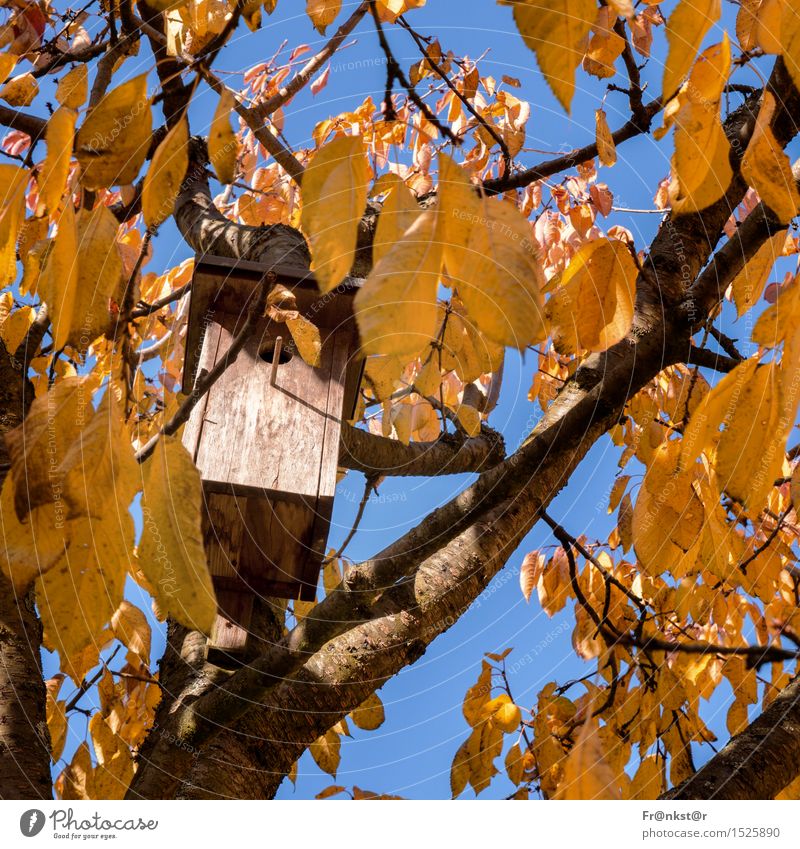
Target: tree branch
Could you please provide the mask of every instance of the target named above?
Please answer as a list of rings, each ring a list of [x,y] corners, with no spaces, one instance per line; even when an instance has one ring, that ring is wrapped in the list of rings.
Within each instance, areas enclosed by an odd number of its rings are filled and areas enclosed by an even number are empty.
[[[752,799],[774,799],[800,772],[800,679],[796,678],[774,699],[766,710],[741,733],[731,738],[727,745],[690,778],[661,797],[668,800],[723,799],[747,800]]]
[[[501,434],[487,429],[479,436],[467,440],[456,437],[442,438],[433,442],[418,442],[405,445],[397,440],[389,439],[345,424],[342,429],[339,463],[346,468],[364,473],[394,476],[431,476],[483,471],[497,465],[504,457],[504,444]]]

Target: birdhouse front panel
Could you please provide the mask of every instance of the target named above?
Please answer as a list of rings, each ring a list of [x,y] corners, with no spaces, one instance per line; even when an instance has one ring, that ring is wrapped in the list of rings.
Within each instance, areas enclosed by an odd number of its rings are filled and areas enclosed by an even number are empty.
[[[206,504],[204,528],[207,556],[221,611],[211,646],[234,654],[244,647],[254,594],[313,600],[327,540],[336,482],[342,417],[352,416],[360,378],[360,365],[355,358],[358,342],[351,309],[352,291],[322,297],[306,273],[276,272],[255,264],[205,258],[195,266],[184,381],[188,386],[198,371],[208,371],[225,358],[245,319],[250,298],[267,271],[296,296],[298,309],[318,327],[322,344],[318,366],[308,365],[298,353],[285,323],[261,318],[242,349],[194,410],[182,437],[201,473]]]

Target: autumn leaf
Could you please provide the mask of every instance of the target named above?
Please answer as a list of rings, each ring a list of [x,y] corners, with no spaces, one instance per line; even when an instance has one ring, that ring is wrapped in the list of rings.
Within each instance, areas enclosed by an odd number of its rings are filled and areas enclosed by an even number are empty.
[[[613,772],[604,757],[597,725],[588,719],[583,725],[576,741],[565,760],[563,778],[559,786],[556,798],[563,800],[599,800],[616,799],[620,796]]]
[[[721,0],[681,0],[669,16],[667,22],[666,33],[669,49],[664,69],[663,86],[663,98],[669,98],[675,94],[693,63],[705,36],[721,14]]]
[[[57,382],[48,393],[34,400],[27,416],[20,426],[7,434],[6,441],[11,461],[11,476],[14,488],[14,506],[18,518],[23,522],[31,510],[46,504],[61,503],[62,519],[66,517],[69,507],[64,501],[64,488],[65,472],[61,466],[69,448],[75,443],[83,427],[90,421],[94,411],[85,378],[71,377]]]
[[[48,121],[45,136],[47,151],[47,157],[40,169],[37,179],[39,187],[39,203],[37,207],[37,216],[52,213],[57,210],[65,189],[70,166],[77,114],[75,110],[62,106],[55,111]]]
[[[206,561],[201,528],[202,497],[200,476],[190,455],[178,440],[162,436],[153,454],[145,463],[142,508],[144,522],[138,557],[140,568],[155,592],[155,599],[163,615],[172,617],[185,626],[209,634],[215,621],[217,606]]]
[[[617,159],[616,147],[607,121],[605,110],[599,109],[595,111],[596,131],[596,139],[598,151],[598,156],[602,165],[610,167],[616,163]]]
[[[240,144],[230,122],[230,117],[235,105],[235,96],[228,88],[223,89],[212,119],[208,137],[209,158],[219,181],[224,184],[229,184],[235,181],[237,164],[240,151]]]
[[[188,121],[184,117],[170,129],[154,153],[150,167],[145,177],[142,193],[142,210],[147,227],[152,230],[158,227],[172,215],[175,202],[188,166],[188,146],[189,134]]]
[[[99,653],[112,635],[106,630],[114,613],[122,601],[126,574],[133,547],[133,522],[129,514],[116,514],[103,519],[84,519],[73,524],[70,544],[61,560],[36,581],[37,602],[43,625],[43,644],[50,650],[59,652],[62,670],[79,684],[87,672],[98,662]]]
[[[786,232],[780,232],[764,242],[759,248],[756,253],[742,268],[731,283],[731,293],[739,317],[756,304],[762,293],[769,277],[770,273],[781,254],[786,241]]]
[[[342,5],[341,0],[306,0],[306,11],[314,27],[321,35],[325,35],[326,29],[335,19],[338,15]]]
[[[373,693],[360,705],[350,715],[355,725],[363,730],[373,731],[377,729],[383,724],[385,717],[383,705],[377,694]]]
[[[131,653],[136,654],[143,665],[148,666],[150,661],[151,630],[144,613],[137,607],[128,601],[124,599],[111,618],[111,626],[114,636],[128,648]]]
[[[688,82],[679,95],[677,110],[674,114],[675,129],[675,151],[672,159],[673,177],[668,191],[673,210],[677,213],[695,212],[710,206],[722,197],[729,186],[732,176],[729,160],[730,145],[722,127],[718,111],[720,98],[730,72],[731,58],[728,38],[726,33],[722,42],[707,49],[694,65]]]
[[[776,107],[775,98],[769,91],[765,91],[754,129],[741,163],[742,176],[759,194],[762,200],[775,214],[780,222],[788,224],[800,209],[800,197],[790,161],[775,138],[770,126]]]
[[[435,336],[437,319],[436,296],[442,257],[441,243],[436,239],[436,212],[426,210],[373,269],[355,297],[354,307],[360,334],[362,351],[366,354],[380,354],[396,356],[414,356]]]
[[[381,190],[389,192],[383,203],[378,219],[372,249],[373,265],[378,263],[381,259],[402,236],[414,222],[420,213],[420,209],[415,197],[400,178],[393,174],[388,174],[382,179]]]
[[[560,279],[560,284],[547,303],[546,314],[552,326],[553,342],[557,351],[566,354],[573,353],[580,349],[602,351],[624,338],[631,326],[638,270],[626,243],[618,240],[596,239],[580,247]]]
[[[595,21],[597,10],[594,0],[558,0],[544,4],[536,0],[514,3],[514,21],[525,43],[536,55],[537,61],[545,79],[564,109],[569,113],[575,89],[575,72],[584,55],[584,43]]]
[[[88,67],[84,64],[78,64],[60,79],[57,87],[55,97],[58,103],[67,108],[77,110],[84,104],[88,95]]]
[[[25,216],[25,192],[30,175],[27,170],[14,165],[0,164],[0,286],[11,285],[16,279],[17,274],[16,263],[16,243]]]
[[[152,124],[151,108],[146,91],[147,79],[145,74],[134,78],[106,93],[89,112],[77,135],[76,142],[76,156],[82,168],[81,181],[85,187],[91,190],[132,183],[138,174],[148,152],[151,140]]]
[[[545,338],[542,290],[544,279],[530,226],[515,205],[478,196],[463,170],[443,153],[440,157],[440,189],[439,238],[443,241],[444,260],[448,274],[477,329],[496,343],[522,349]]]
[[[312,157],[303,176],[301,225],[310,242],[312,258],[311,268],[322,292],[331,291],[344,279],[351,269],[355,256],[358,228],[367,200],[367,162],[364,152],[364,142],[360,136],[347,136],[341,135],[321,148]]]
[[[17,107],[22,107],[30,105],[35,99],[39,92],[39,87],[36,79],[31,72],[26,72],[12,78],[0,88],[0,98],[4,100],[12,106]]]
[[[341,760],[340,749],[341,744],[339,735],[331,729],[310,744],[309,750],[314,760],[323,771],[335,778]]]

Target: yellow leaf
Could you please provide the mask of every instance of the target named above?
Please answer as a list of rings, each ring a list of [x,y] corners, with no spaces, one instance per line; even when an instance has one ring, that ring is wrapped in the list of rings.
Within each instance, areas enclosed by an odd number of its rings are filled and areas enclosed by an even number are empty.
[[[693,63],[705,36],[714,23],[719,19],[721,12],[721,0],[681,0],[667,19],[666,33],[669,49],[664,69],[663,86],[663,96],[665,100],[673,96],[683,81]]]
[[[387,174],[383,179],[383,187],[385,191],[388,186],[389,193],[384,202],[379,215],[372,250],[373,265],[378,262],[402,236],[414,222],[418,216],[420,211],[415,197],[402,180],[396,174]]]
[[[485,705],[490,701],[492,668],[488,663],[482,661],[481,672],[475,685],[467,690],[462,707],[464,717],[469,724],[474,727],[485,719],[484,712]]]
[[[740,6],[736,21],[736,35],[742,50],[749,52],[759,49],[768,54],[778,54],[782,53],[781,36],[782,14],[785,0],[741,0]]]
[[[441,244],[436,238],[436,213],[431,210],[422,213],[410,228],[373,269],[355,298],[355,311],[364,353],[403,356],[414,356],[428,344],[435,335],[437,322],[437,306],[436,297],[442,258]]]
[[[365,209],[367,198],[368,165],[364,150],[364,142],[360,136],[339,136],[313,154],[303,176],[301,225],[310,242],[312,258],[311,268],[322,292],[330,292],[347,276],[353,264],[357,241],[358,226]]]
[[[59,651],[62,670],[78,684],[98,660],[98,655],[108,639],[106,627],[122,600],[128,564],[133,546],[133,522],[127,513],[116,515],[98,520],[83,519],[72,524],[70,545],[62,559],[51,569],[39,578],[36,584],[36,596],[43,626],[43,644],[49,649]]]
[[[477,194],[464,171],[442,153],[439,158],[440,168],[440,188],[439,238],[443,243],[444,260],[448,275],[457,289],[471,320],[480,332],[498,344],[514,346],[521,350],[544,339],[546,335],[542,311],[544,278],[530,225],[513,203],[489,199]]]
[[[319,328],[299,314],[297,318],[287,318],[286,323],[299,353],[304,361],[315,368],[320,366],[322,345]]]
[[[306,0],[306,11],[314,27],[321,35],[325,34],[327,26],[331,24],[339,14],[341,7],[341,0]]]
[[[340,738],[338,734],[331,729],[309,745],[309,750],[313,758],[319,767],[325,772],[335,778],[340,761]]]
[[[398,387],[403,370],[404,363],[400,358],[392,356],[377,356],[368,358],[365,363],[365,381],[379,402],[389,398]]]
[[[64,801],[79,800],[86,800],[95,798],[94,791],[94,772],[87,742],[83,742],[77,749],[70,764],[60,775],[56,783],[59,797]]]
[[[656,755],[649,755],[641,760],[625,798],[633,800],[656,800],[662,791],[662,769]]]
[[[782,372],[776,363],[768,363],[757,368],[752,378],[741,389],[726,428],[719,439],[714,461],[720,488],[745,506],[745,510],[760,510],[775,480],[781,474],[785,441],[794,420],[794,414],[787,422],[784,418]],[[793,407],[794,411],[797,401],[795,397]]]
[[[98,336],[111,329],[112,315],[112,301],[117,303],[122,299],[123,273],[122,260],[116,239],[119,224],[111,211],[102,203],[97,205],[93,211],[81,210],[76,222],[72,206],[69,201],[62,210],[57,232],[38,285],[39,292],[50,308],[56,347],[60,348],[68,344],[83,353]]]
[[[142,210],[147,227],[152,230],[158,227],[172,215],[175,202],[188,166],[188,142],[189,136],[188,123],[185,116],[169,131],[156,150],[144,181],[142,192]]]
[[[424,397],[434,396],[438,393],[441,382],[441,374],[434,354],[416,376],[414,380],[414,386],[416,391]]]
[[[729,733],[732,737],[738,734],[746,728],[749,724],[748,709],[746,704],[738,699],[731,704],[726,717],[726,726]]]
[[[73,328],[73,311],[77,292],[78,268],[77,231],[73,205],[69,201],[63,208],[58,221],[58,227],[38,288],[42,297],[47,303],[50,311],[54,348],[59,351],[66,345]]]
[[[665,441],[654,452],[634,507],[632,521],[634,547],[640,564],[645,573],[654,576],[668,569],[677,574],[686,554],[689,558],[699,544],[704,522],[703,504],[693,488],[694,470],[692,466],[679,468],[682,446],[680,441]]]
[[[594,0],[559,0],[543,3],[538,0],[527,0],[514,4],[514,21],[525,43],[536,55],[537,61],[544,77],[562,106],[569,112],[575,89],[575,72],[584,55],[585,41],[597,16],[597,7]]]
[[[769,275],[777,260],[782,254],[783,248],[786,242],[786,231],[781,231],[764,242],[753,257],[746,263],[734,279],[731,285],[733,300],[739,317],[756,304],[768,279]]]
[[[23,423],[5,436],[11,462],[11,475],[14,487],[14,506],[19,519],[23,521],[31,510],[46,504],[60,503],[62,521],[66,518],[70,507],[64,500],[64,471],[60,468],[69,448],[76,440],[85,424],[90,421],[93,414],[91,395],[83,378],[69,377],[55,383],[48,393],[35,399]]]
[[[719,426],[731,416],[744,388],[752,379],[758,366],[758,358],[750,358],[733,369],[720,380],[717,384],[703,399],[701,403],[693,413],[685,430],[682,442],[681,467],[686,468],[692,465],[702,452],[715,445],[719,437]]]
[[[783,342],[787,343],[784,353],[784,358],[790,359],[790,354],[793,347],[792,343],[797,329],[796,317],[800,308],[800,277],[796,277],[788,286],[784,287],[779,299],[760,314],[751,333],[753,342],[765,347],[774,347]]]
[[[616,147],[607,120],[605,110],[599,109],[595,111],[596,125],[596,139],[599,159],[602,165],[610,167],[616,163],[617,159]]]
[[[132,653],[136,654],[144,665],[149,665],[150,659],[151,630],[144,613],[137,607],[124,599],[119,607],[114,613],[111,620],[112,631],[116,639],[123,643]]]
[[[84,64],[79,64],[63,76],[57,86],[55,97],[58,103],[65,107],[77,110],[85,103],[88,93],[88,67]]]
[[[556,798],[563,800],[599,800],[617,799],[620,795],[614,773],[605,759],[598,730],[590,719],[583,726],[577,739],[565,760],[563,779],[559,785]]]
[[[385,717],[383,704],[377,694],[373,693],[357,708],[350,715],[355,725],[363,730],[371,731],[377,729],[383,724]]]
[[[16,65],[19,59],[19,55],[7,52],[0,54],[0,82],[5,81],[8,77]]]
[[[686,86],[681,90],[678,110],[674,113],[675,131],[675,150],[672,160],[673,177],[669,187],[669,197],[674,213],[698,212],[711,205],[724,195],[733,177],[729,161],[730,145],[724,132],[719,115],[719,101],[730,71],[731,59],[728,37],[725,33],[722,42],[707,49],[696,62]]]
[[[161,437],[154,453],[145,463],[143,496],[142,500],[143,528],[139,551],[139,563],[146,578],[155,591],[155,599],[163,613],[171,616],[185,626],[209,634],[215,621],[217,606],[205,556],[201,526],[202,497],[200,476],[189,453],[177,439]]]
[[[323,800],[339,794],[346,790],[345,786],[331,785],[316,794],[315,799],[319,800]]]
[[[51,759],[54,764],[60,759],[66,740],[68,722],[66,714],[66,701],[58,701],[48,693],[46,707],[46,718],[51,744]]]
[[[233,93],[228,89],[224,87],[213,116],[208,137],[208,147],[210,160],[219,181],[225,184],[229,184],[235,181],[237,164],[240,148],[240,143],[230,123],[230,117],[236,101]]]
[[[36,212],[38,217],[57,210],[65,189],[71,160],[77,114],[75,110],[62,106],[55,111],[48,121],[45,136],[47,151],[47,157],[40,169],[37,180],[39,188],[39,202]]]
[[[470,768],[468,744],[469,740],[461,744],[455,755],[451,766],[450,779],[450,783],[452,798],[457,798],[465,789],[470,777]]]
[[[14,505],[14,483],[11,475],[6,475],[0,495],[0,568],[11,582],[18,594],[23,594],[34,580],[54,566],[63,554],[69,538],[68,524],[65,520],[65,505],[61,502],[52,502],[33,508],[22,523],[18,518]]]
[[[456,413],[459,422],[466,432],[468,436],[473,437],[480,435],[481,431],[481,424],[480,413],[476,408],[466,404],[462,404],[457,408]]]
[[[518,785],[523,781],[524,775],[524,759],[522,751],[519,744],[515,744],[508,750],[505,760],[505,767],[509,780],[514,784]]]
[[[638,270],[626,243],[618,240],[597,239],[581,246],[573,257],[562,276],[560,284],[547,303],[546,312],[552,325],[553,342],[557,351],[564,354],[574,353],[579,349],[602,351],[623,339],[630,328],[633,317],[633,307]]]
[[[0,288],[9,285],[16,280],[16,248],[18,235],[25,216],[25,192],[30,174],[27,170],[14,165],[0,164]]]
[[[32,73],[27,72],[14,77],[8,81],[0,90],[0,97],[12,106],[19,107],[30,105],[39,93],[38,83]]]
[[[124,797],[133,775],[133,763],[129,747],[121,737],[112,730],[107,721],[100,713],[95,713],[90,720],[89,727],[97,760],[94,779],[95,796],[104,799],[120,799]]]
[[[797,213],[800,208],[800,197],[789,159],[776,140],[770,126],[776,107],[775,98],[769,91],[765,90],[753,133],[741,163],[742,176],[758,193],[761,199],[775,214],[782,223],[788,223]]]
[[[126,185],[132,183],[138,174],[150,147],[152,128],[152,113],[146,90],[147,75],[140,75],[106,93],[89,112],[83,124],[78,131],[76,142],[76,155],[82,169],[81,181],[86,188],[94,190],[115,185]]]
[[[510,701],[506,702],[504,702],[492,716],[492,721],[495,726],[505,733],[513,733],[519,729],[521,718],[521,713],[520,709],[517,705]]]

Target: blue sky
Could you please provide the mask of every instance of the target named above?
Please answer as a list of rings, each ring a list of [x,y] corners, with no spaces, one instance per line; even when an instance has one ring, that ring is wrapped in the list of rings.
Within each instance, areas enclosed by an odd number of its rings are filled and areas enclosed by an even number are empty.
[[[476,680],[483,652],[515,648],[508,659],[511,689],[520,706],[532,708],[539,690],[549,681],[565,682],[588,673],[593,668],[576,657],[571,646],[572,614],[569,607],[551,619],[539,608],[535,593],[529,605],[522,598],[517,577],[524,553],[555,542],[545,527],[536,527],[480,599],[451,630],[437,639],[422,658],[379,691],[386,708],[386,723],[375,733],[351,728],[355,737],[343,739],[341,768],[335,783],[413,798],[449,798],[449,771],[452,757],[469,730],[460,712],[464,692]],[[530,100],[532,109],[522,164],[531,165],[556,152],[587,143],[594,135],[594,110],[600,106],[606,85],[580,72],[571,118],[564,114],[537,71],[533,54],[525,47],[514,26],[510,9],[485,0],[467,3],[430,0],[426,8],[409,13],[408,20],[421,34],[439,36],[443,49],[474,58],[490,49],[480,64],[481,74],[517,76],[523,86],[515,94]],[[380,104],[386,76],[375,34],[368,18],[347,42],[355,42],[335,58],[327,87],[315,97],[306,91],[286,108],[286,137],[296,146],[310,146],[310,132],[318,121],[359,105],[368,94]],[[347,555],[356,561],[375,553],[469,483],[470,476],[435,479],[388,479],[368,506],[359,532],[348,548]],[[605,437],[598,442],[548,511],[574,534],[603,539],[613,525],[606,513],[607,495],[616,470],[619,451]],[[314,52],[324,41],[310,25],[302,2],[279,0],[277,10],[254,35],[241,26],[215,67],[232,74],[228,83],[235,87],[238,74],[269,56],[286,39],[286,54],[299,43],[308,43]],[[670,136],[658,144],[646,136],[626,143],[619,151],[619,163],[612,169],[601,169],[600,178],[614,190],[616,206],[649,210],[658,181],[668,174],[672,144]],[[488,423],[503,432],[509,450],[518,444],[540,415],[539,406],[527,400],[535,360],[509,351],[500,403]],[[337,547],[349,529],[363,490],[363,477],[351,472],[338,486],[330,544]],[[300,761],[297,789],[285,782],[279,793],[281,798],[309,798],[333,782],[306,754]],[[163,270],[192,254],[171,223],[156,238],[154,258],[146,270]],[[660,215],[615,213],[608,221],[629,227],[640,250],[648,244],[660,222]],[[217,97],[205,86],[197,91],[191,116],[193,133],[206,131]],[[655,56],[643,73],[649,84],[646,101],[660,92],[663,31],[655,37]],[[401,30],[389,28],[391,42],[404,68],[419,58],[412,40]],[[626,121],[627,98],[611,92],[604,103],[612,129]],[[150,53],[143,47],[140,56],[126,62],[124,74],[134,75],[148,68]],[[514,788],[500,775],[481,798],[502,798]],[[724,711],[707,720],[724,741]],[[141,607],[149,608],[148,600],[133,586]],[[155,639],[154,656],[160,655],[164,640]],[[735,81],[755,83],[744,71]],[[355,4],[346,2],[339,23]],[[46,672],[54,671],[52,658],[46,658]],[[68,752],[83,738],[73,737]],[[719,40],[719,30],[707,42]],[[722,691],[712,708],[722,701]]]

